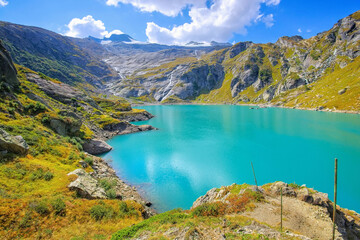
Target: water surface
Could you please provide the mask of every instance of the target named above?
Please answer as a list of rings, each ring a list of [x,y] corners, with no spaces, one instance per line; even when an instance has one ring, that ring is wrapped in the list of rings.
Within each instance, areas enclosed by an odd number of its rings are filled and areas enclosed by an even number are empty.
[[[319,112],[277,108],[251,109],[246,106],[233,106],[225,105],[215,106],[178,105],[174,106],[150,106],[142,107],[157,117],[140,124],[150,124],[160,129],[159,131],[143,132],[115,137],[107,142],[115,148],[103,157],[112,161],[112,165],[122,179],[138,187],[155,206],[159,212],[179,207],[188,209],[196,199],[212,188],[237,183],[254,183],[251,165],[251,160],[254,165],[259,185],[276,181],[284,181],[290,183],[304,184],[317,190],[328,193],[330,198],[333,199],[334,157],[339,158],[338,202],[342,207],[349,208],[360,212],[360,115]]]

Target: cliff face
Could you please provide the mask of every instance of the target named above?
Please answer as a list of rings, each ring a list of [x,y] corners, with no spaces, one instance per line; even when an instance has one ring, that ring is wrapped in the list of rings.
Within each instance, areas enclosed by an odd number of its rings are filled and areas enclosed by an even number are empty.
[[[149,96],[157,101],[163,101],[170,97],[178,98],[184,100],[195,100],[200,102],[219,103],[269,103],[281,105],[314,88],[316,90],[319,80],[332,77],[333,72],[346,71],[349,64],[359,62],[360,48],[360,11],[340,20],[329,30],[309,39],[303,39],[299,36],[281,38],[274,44],[256,44],[249,42],[238,43],[231,47],[206,54],[198,60],[190,59],[177,60],[173,62],[154,68],[147,69],[137,73],[118,83],[110,86],[110,90],[116,95],[131,97],[140,97]],[[349,85],[348,90],[356,92],[358,87],[345,78]],[[353,111],[360,107],[359,102],[355,101],[358,105],[352,105]],[[295,92],[296,96],[288,95]],[[359,76],[359,72],[353,72]]]

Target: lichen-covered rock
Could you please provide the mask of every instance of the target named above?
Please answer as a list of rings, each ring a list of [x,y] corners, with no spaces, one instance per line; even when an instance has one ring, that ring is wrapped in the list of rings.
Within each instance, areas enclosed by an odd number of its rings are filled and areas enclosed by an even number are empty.
[[[112,147],[104,141],[96,139],[92,139],[88,141],[86,141],[83,145],[83,150],[91,154],[96,155],[108,152],[112,150]]]
[[[12,136],[9,134],[4,130],[0,128],[0,152],[13,153],[18,154],[25,155],[28,153],[29,147],[26,142],[23,138],[22,136]]]
[[[49,120],[49,124],[51,129],[52,129],[57,133],[63,136],[73,135],[77,133],[80,129],[82,124],[81,120],[77,120],[69,117],[69,118],[62,119],[64,118],[54,118]]]
[[[88,173],[86,172],[82,169],[77,169],[67,175],[76,175],[77,179],[69,184],[68,186],[70,190],[76,191],[79,196],[84,198],[91,199],[105,199],[107,198],[105,190],[101,187],[99,182]]]

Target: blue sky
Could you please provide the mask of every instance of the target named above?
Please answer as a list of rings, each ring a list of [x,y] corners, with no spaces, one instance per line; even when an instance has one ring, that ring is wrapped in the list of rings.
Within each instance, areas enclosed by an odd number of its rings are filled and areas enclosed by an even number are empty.
[[[360,0],[325,1],[321,0],[304,0],[300,1],[290,0],[175,0],[42,0],[0,0],[0,20],[21,24],[42,27],[59,33],[77,37],[84,37],[89,34],[103,36],[114,30],[119,30],[130,35],[140,41],[147,41],[171,44],[184,43],[190,40],[200,41],[220,41],[237,42],[241,41],[268,42],[274,42],[281,36],[300,35],[307,38],[332,27],[336,21],[360,9]]]

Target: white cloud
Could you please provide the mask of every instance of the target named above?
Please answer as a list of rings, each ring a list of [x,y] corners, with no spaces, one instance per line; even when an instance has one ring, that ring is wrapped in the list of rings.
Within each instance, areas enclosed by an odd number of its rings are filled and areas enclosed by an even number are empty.
[[[312,31],[309,29],[307,29],[306,32],[309,33]]]
[[[260,14],[260,10],[261,4],[272,5],[276,5],[280,3],[280,0],[213,0],[212,4],[210,8],[206,7],[206,0],[201,1],[199,0],[197,5],[193,5],[190,9],[189,14],[191,22],[170,29],[159,26],[153,22],[147,23],[146,34],[150,42],[170,44],[183,44],[193,40],[193,41],[204,42],[217,41],[222,42],[226,41],[232,37],[233,33],[246,34],[246,26],[250,25],[252,22],[259,21],[264,22],[267,27],[273,26],[274,19],[272,14],[267,15],[265,16]],[[160,0],[148,0],[147,3],[152,2],[160,2]],[[119,0],[107,0],[110,1],[120,2]],[[140,0],[134,1],[138,3]],[[126,0],[121,0],[122,2]],[[145,2],[144,0],[140,2]]]
[[[261,19],[261,20],[266,26],[267,27],[269,28],[273,26],[274,25],[274,21],[273,14],[268,14],[270,15],[263,16]]]
[[[118,35],[119,35],[124,33],[120,30],[116,30],[112,31],[105,35],[106,38],[110,38],[113,34]]]
[[[299,27],[297,31],[300,33],[302,33],[302,29],[300,28]]]
[[[176,16],[187,6],[205,6],[206,1],[204,0],[106,0],[106,4],[110,6],[116,6],[120,3],[126,4],[130,4],[137,8],[138,8],[142,11],[149,12],[154,12],[156,11],[168,16]],[[277,1],[275,0],[269,0],[272,1]]]
[[[104,24],[101,20],[96,20],[90,15],[87,16],[82,18],[83,19],[77,18],[73,18],[67,26],[70,29],[64,34],[67,36],[73,37],[84,38],[90,36],[98,38],[103,38],[104,36],[109,37],[113,34],[120,34],[123,32],[119,30],[115,30],[109,33],[106,29],[105,25]]]
[[[5,0],[0,0],[0,6],[4,7],[9,4],[8,3],[6,0]]]

